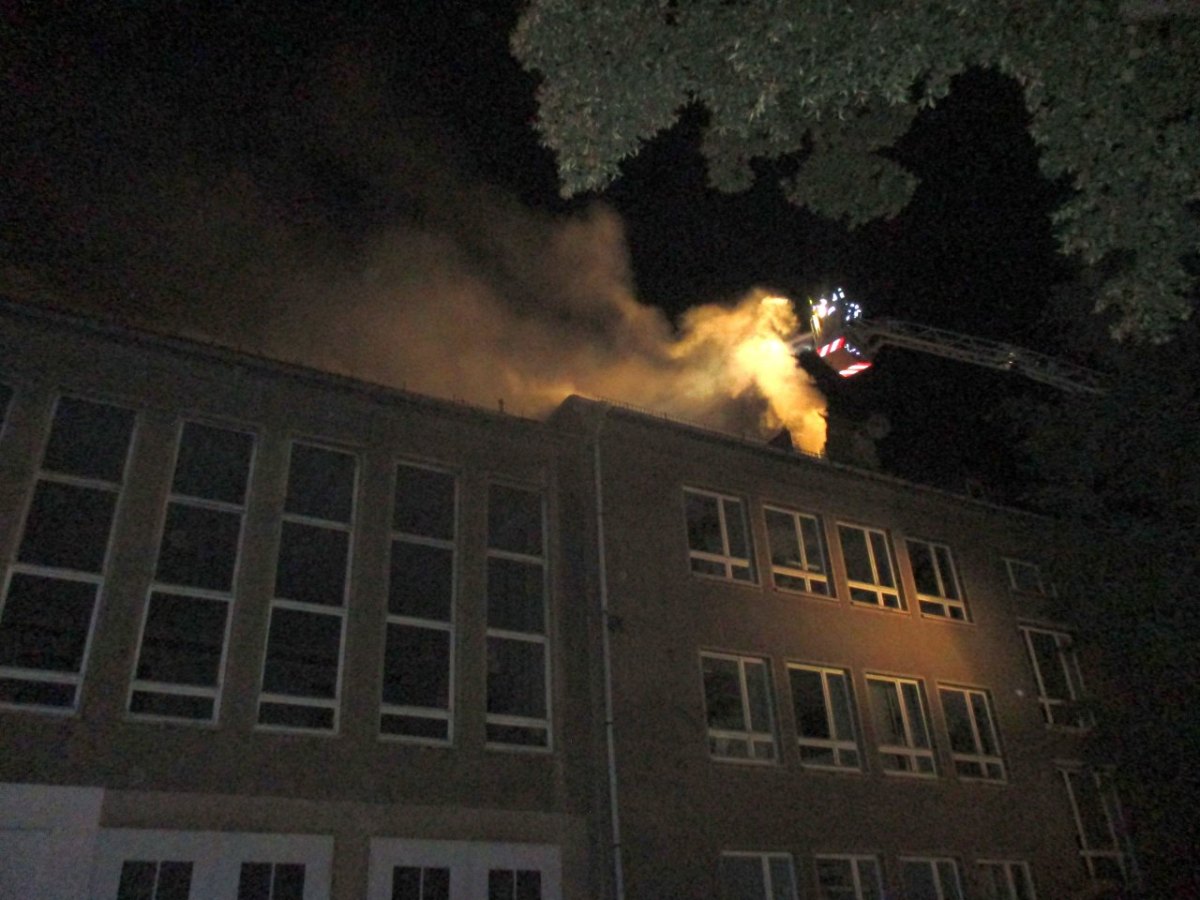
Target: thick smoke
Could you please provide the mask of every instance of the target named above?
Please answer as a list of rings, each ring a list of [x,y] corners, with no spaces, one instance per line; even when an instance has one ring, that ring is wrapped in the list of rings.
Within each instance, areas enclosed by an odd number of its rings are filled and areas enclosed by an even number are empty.
[[[728,431],[759,434],[786,424],[798,446],[819,452],[824,446],[824,401],[780,340],[795,324],[791,307],[767,303],[754,293],[730,305],[696,305],[675,324],[636,297],[623,228],[617,215],[600,204],[568,216],[537,212],[467,174],[448,145],[431,139],[432,128],[395,116],[371,67],[342,51],[315,74],[302,111],[284,107],[288,147],[263,160],[167,152],[146,154],[147,166],[127,169],[85,202],[47,208],[47,227],[64,232],[77,249],[71,301],[136,324],[184,334],[413,391],[531,416],[543,416],[572,392],[615,400]]]

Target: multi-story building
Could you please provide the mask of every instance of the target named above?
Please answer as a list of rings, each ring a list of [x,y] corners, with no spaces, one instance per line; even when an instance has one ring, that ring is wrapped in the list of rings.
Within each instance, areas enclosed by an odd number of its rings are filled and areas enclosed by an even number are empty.
[[[0,328],[0,898],[536,899],[541,898],[1067,897],[1097,879],[1131,877],[1116,801],[1104,771],[1082,765],[1080,737],[1090,722],[1069,631],[1049,617],[1040,558],[1050,521],[594,401],[571,397],[546,423],[451,404],[215,348],[5,304]]]

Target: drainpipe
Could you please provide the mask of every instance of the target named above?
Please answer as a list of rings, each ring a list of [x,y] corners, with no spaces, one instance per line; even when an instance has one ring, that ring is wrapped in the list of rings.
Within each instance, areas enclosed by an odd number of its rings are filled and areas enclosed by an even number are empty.
[[[604,698],[604,723],[606,744],[611,828],[611,848],[613,856],[614,900],[624,900],[625,895],[621,854],[622,849],[620,827],[614,727],[611,648],[609,624],[609,596],[607,572],[601,455],[601,434],[611,407],[606,403],[601,405],[600,416],[595,428],[593,454],[594,484],[596,503],[597,553],[599,580]]]

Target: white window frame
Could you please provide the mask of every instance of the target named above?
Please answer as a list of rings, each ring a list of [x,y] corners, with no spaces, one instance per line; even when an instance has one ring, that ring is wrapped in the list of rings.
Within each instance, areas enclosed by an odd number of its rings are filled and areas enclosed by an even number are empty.
[[[907,769],[892,769],[882,765],[885,775],[933,779],[939,776],[936,749],[928,705],[922,682],[918,679],[871,673],[866,676],[868,691],[868,702],[875,704],[870,688],[873,682],[889,685],[899,699],[899,707],[906,744],[882,744],[880,735],[875,735],[877,753],[881,756],[898,756],[907,760]],[[913,711],[908,708],[902,688],[906,684],[914,686],[917,694],[919,709],[915,712],[921,716],[930,745],[929,749],[916,747],[913,724]],[[927,758],[931,763],[931,771],[921,771],[917,762],[919,758]]]
[[[965,900],[962,879],[957,860],[951,857],[900,856],[898,860],[902,883],[904,875],[905,865],[927,865],[931,871],[937,896],[936,900]],[[939,866],[949,866],[952,873],[957,896],[946,894],[943,889]]]
[[[1023,881],[1029,900],[1036,900],[1037,896],[1036,888],[1028,862],[1022,860],[1000,859],[978,859],[977,865],[981,875],[988,870],[1002,874],[1005,885],[1003,895],[988,896],[985,900],[1022,900],[1018,891],[1018,881]],[[990,883],[994,885],[994,879],[990,879]]]
[[[949,732],[949,719],[943,694],[950,692],[960,694],[964,697],[975,753],[955,752],[952,741],[948,744],[957,775],[961,780],[982,781],[997,783],[1007,781],[1007,770],[996,724],[995,710],[989,692],[979,689],[950,684],[939,684],[938,689],[945,721]],[[964,774],[959,767],[959,763],[973,763],[979,765],[985,774],[990,766],[999,766],[1000,773],[998,777]],[[982,699],[989,721],[980,724],[971,700],[974,696]],[[1000,751],[995,755],[984,753],[983,735],[985,726],[994,746]]]
[[[488,725],[506,726],[545,731],[546,740],[544,745],[531,745],[485,740],[485,747],[518,752],[549,753],[554,751],[553,716],[553,700],[550,652],[551,611],[548,548],[548,510],[546,493],[543,487],[498,480],[493,480],[487,485],[489,505],[491,486],[497,486],[537,494],[540,500],[542,545],[539,556],[487,547],[484,561],[500,559],[541,566],[544,625],[542,634],[485,626],[485,642],[494,639],[541,645],[543,658],[543,685],[545,708],[545,718],[490,713],[486,709],[486,676],[485,681],[485,730]],[[486,541],[490,545],[491,538],[489,534]]]
[[[848,863],[855,892],[855,900],[865,900],[863,877],[863,869],[868,869],[874,875],[874,896],[884,898],[884,887],[879,856],[871,854],[839,854],[819,853],[814,856],[814,880],[817,886],[817,896],[819,900],[827,896],[824,892],[824,887],[820,882],[820,861],[834,861]]]
[[[802,562],[803,568],[778,565],[771,559],[772,583],[776,589],[792,593],[804,593],[827,599],[837,599],[835,586],[830,569],[829,555],[822,517],[817,515],[773,504],[764,504],[764,521],[769,514],[773,513],[788,517],[792,525],[792,536],[795,541],[798,559]],[[816,561],[816,568],[809,558],[803,536],[803,520],[812,523],[818,539],[820,559]],[[803,581],[805,586],[803,590],[780,583],[777,574]],[[815,583],[824,584],[824,592],[812,589]],[[769,527],[768,529],[768,555],[772,553]]]
[[[1123,817],[1119,800],[1109,772],[1071,763],[1060,763],[1058,767],[1063,781],[1075,825],[1079,852],[1090,878],[1097,879],[1096,864],[1098,860],[1105,859],[1115,862],[1124,881],[1128,882],[1131,876],[1130,859],[1121,836]],[[1088,845],[1086,832],[1075,791],[1071,780],[1073,776],[1090,780],[1096,791],[1105,818],[1111,846],[1105,847],[1093,847]]]
[[[245,533],[246,512],[253,486],[252,481],[258,450],[258,436],[249,430],[199,419],[184,419],[177,425],[169,491],[161,517],[153,579],[146,594],[130,686],[125,707],[129,718],[146,721],[165,721],[203,725],[218,722],[236,597],[241,572]],[[212,688],[138,679],[136,675],[142,652],[152,599],[155,594],[224,602],[226,606],[225,626],[216,683]],[[220,512],[236,514],[240,518],[229,592],[158,581],[157,564],[165,537],[164,533],[172,504]],[[188,423],[247,435],[252,439],[242,503],[238,504],[176,493],[173,488],[185,430]],[[132,711],[133,695],[138,691],[159,694],[212,698],[212,715],[204,719],[155,713],[141,713]]]
[[[1058,629],[1022,623],[1019,627],[1036,684],[1043,720],[1049,728],[1073,731],[1082,731],[1091,728],[1094,722],[1087,710],[1077,709],[1074,713],[1075,724],[1064,724],[1058,720],[1063,714],[1082,703],[1085,692],[1085,688],[1078,659],[1074,647],[1074,639],[1071,633]],[[1058,661],[1068,688],[1069,697],[1051,697],[1048,692],[1033,644],[1033,633],[1051,636],[1055,642]]]
[[[476,900],[487,895],[487,877],[490,869],[537,870],[542,874],[542,900],[563,900],[561,850],[553,844],[398,839],[392,838],[371,838],[369,854],[367,900],[390,900],[392,893],[392,874],[395,867],[447,868],[451,871],[449,900]]]
[[[786,863],[791,874],[791,889],[790,894],[791,900],[797,900],[797,883],[796,868],[793,857],[790,853],[778,852],[722,851],[720,855],[720,863],[729,858],[759,860],[761,868],[764,888],[762,900],[775,900],[779,897],[771,870],[771,862],[782,862]]]
[[[255,730],[335,736],[340,732],[340,707],[345,669],[345,652],[348,608],[352,592],[352,574],[355,549],[355,524],[359,511],[359,493],[362,464],[359,454],[347,448],[314,440],[296,438],[289,441],[283,473],[284,495],[281,506],[272,576],[272,598],[270,602],[264,639],[255,726]],[[330,699],[271,693],[263,690],[269,651],[271,626],[277,609],[290,610],[338,619],[339,628],[339,646],[334,698]],[[348,535],[341,605],[337,607],[285,599],[274,596],[278,576],[278,559],[282,546],[283,527],[286,522],[338,531]],[[348,523],[286,512],[286,494],[291,472],[292,450],[298,444],[352,457],[355,463]],[[332,710],[332,722],[329,729],[265,723],[261,722],[261,707],[265,703]]]
[[[780,761],[778,724],[770,660],[763,657],[748,656],[712,651],[701,651],[699,655],[701,682],[701,698],[705,714],[704,718],[710,758],[722,762],[755,765],[777,765]],[[705,658],[718,659],[737,663],[741,712],[745,727],[741,730],[715,729],[708,725],[707,690],[705,686],[703,666]],[[764,670],[767,694],[766,702],[771,731],[767,732],[753,731],[749,720],[751,708],[746,670],[747,663],[761,665]],[[747,756],[741,757],[718,753],[713,748],[713,742],[742,741],[747,745]],[[753,749],[756,745],[769,742],[772,752],[770,759],[754,757]]]
[[[905,542],[913,575],[913,582],[918,601],[917,606],[922,615],[942,619],[947,621],[965,623],[969,621],[964,592],[950,546],[944,543],[911,537],[907,537]],[[923,594],[916,582],[916,572],[911,548],[915,545],[923,546],[929,553],[938,590],[936,594]],[[943,572],[938,554],[939,550],[944,552],[949,568],[949,572]],[[950,597],[946,589],[946,584],[951,584],[958,599]]]
[[[119,523],[123,513],[124,493],[139,437],[140,425],[138,411],[130,406],[73,394],[61,394],[54,399],[42,436],[38,467],[26,489],[20,527],[0,593],[0,624],[3,616],[13,576],[17,574],[92,585],[93,600],[87,633],[77,672],[73,673],[0,665],[0,679],[72,686],[73,702],[69,705],[30,704],[0,701],[0,708],[67,716],[77,715],[80,707],[83,681],[88,668],[101,606],[106,594],[105,590]],[[114,494],[113,512],[100,571],[92,572],[22,562],[18,559],[39,484],[43,481]],[[89,476],[78,476],[46,469],[45,461],[60,403],[64,398],[117,409],[134,414],[123,462],[121,480],[116,482]]]
[[[835,762],[831,765],[805,760],[801,753],[801,765],[807,768],[828,771],[851,772],[861,772],[863,768],[863,753],[859,741],[860,730],[857,720],[857,709],[854,701],[851,671],[847,669],[799,663],[787,663],[789,690],[791,690],[791,671],[802,671],[817,674],[821,681],[826,719],[829,731],[835,737],[828,739],[807,737],[799,733],[799,721],[796,722],[798,746],[832,750]],[[832,706],[832,690],[829,676],[840,676],[845,688],[850,724],[854,733],[847,738],[837,734],[837,725]],[[847,752],[853,753],[857,760],[854,764],[840,762]],[[795,699],[793,695],[793,710],[795,707]]]
[[[1053,586],[1046,581],[1040,565],[1028,560],[1010,557],[1003,557],[1009,588],[1011,592],[1026,596],[1047,597],[1055,596]],[[1025,590],[1019,586],[1019,581],[1016,575],[1017,569],[1026,569],[1032,572],[1038,584],[1038,589],[1033,592]]]
[[[448,649],[448,688],[447,709],[441,710],[430,707],[404,706],[385,703],[382,693],[382,668],[380,687],[380,738],[383,740],[434,746],[448,746],[454,743],[456,672],[456,632],[455,623],[458,603],[459,555],[457,546],[460,508],[460,479],[458,473],[449,469],[405,459],[393,460],[391,476],[392,482],[392,505],[388,508],[393,517],[389,523],[389,552],[396,543],[406,543],[448,550],[451,555],[451,573],[450,604],[446,621],[394,614],[385,606],[384,636],[386,640],[389,625],[443,632],[447,634]],[[453,481],[452,511],[453,535],[450,540],[400,531],[394,528],[394,508],[397,471],[401,466],[450,476]],[[445,721],[447,735],[445,739],[388,733],[381,730],[384,715],[394,715]]]
[[[691,494],[716,500],[723,552],[719,554],[693,548],[688,540],[689,569],[694,576],[750,585],[757,584],[753,537],[751,532],[748,505],[744,499],[735,495],[720,493],[704,489],[684,486],[684,502],[685,533],[687,529],[687,495]],[[747,557],[734,556],[731,551],[726,509],[726,503],[736,504],[741,513],[747,546]],[[696,561],[722,566],[725,574],[719,574],[697,571],[692,564]],[[746,578],[738,578],[734,572],[739,569],[746,571]]]
[[[304,900],[329,900],[334,843],[332,835],[287,834],[104,828],[98,834],[89,897],[93,900],[110,900],[117,896],[122,866],[127,861],[180,861],[192,863],[190,898],[236,897],[242,862],[292,863],[305,865]]]
[[[838,521],[836,525],[840,550],[846,570],[847,585],[850,590],[849,598],[854,605],[867,608],[875,608],[899,613],[907,612],[896,563],[896,556],[889,533],[885,530],[850,522]],[[843,529],[861,532],[874,582],[865,582],[851,579],[846,561],[845,545],[842,534]],[[894,584],[891,588],[879,581],[879,564],[871,539],[872,534],[882,538]],[[874,603],[856,599],[853,594],[853,590],[860,590],[874,594],[876,598]],[[886,597],[894,597],[895,605],[887,604]]]

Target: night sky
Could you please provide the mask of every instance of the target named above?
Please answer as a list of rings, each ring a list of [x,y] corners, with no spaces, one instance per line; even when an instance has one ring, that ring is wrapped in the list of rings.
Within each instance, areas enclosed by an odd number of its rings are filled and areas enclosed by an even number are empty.
[[[506,52],[517,9],[506,4],[449,0],[437,3],[284,5],[132,4],[70,14],[10,6],[0,54],[8,113],[0,127],[0,164],[5,182],[0,249],[3,259],[95,297],[115,318],[190,319],[189,306],[215,303],[271,279],[273,258],[351,255],[396,223],[447,225],[468,236],[505,223],[471,211],[470,186],[541,217],[577,214],[600,200],[624,220],[638,297],[673,316],[695,303],[731,300],[757,284],[803,299],[840,285],[868,311],[1015,343],[1085,362],[1103,323],[1069,331],[1063,322],[1087,296],[1068,290],[1074,271],[1054,250],[1048,215],[1063,189],[1040,179],[1017,88],[991,73],[968,73],[941,106],[925,114],[897,149],[898,158],[923,180],[915,200],[900,217],[851,232],[786,204],[775,185],[788,161],[762,165],[755,187],[737,196],[708,191],[697,141],[704,111],[687,110],[679,127],[651,142],[603,197],[559,198],[552,159],[532,131],[535,81]],[[892,426],[879,448],[885,469],[909,478],[959,489],[975,478],[997,499],[1016,500],[1027,483],[1003,406],[1056,397],[1053,391],[1011,376],[902,351],[884,350],[874,370],[853,380],[823,379],[833,412],[857,418],[882,411]],[[186,229],[168,222],[163,197],[191,211]],[[285,317],[288,310],[266,302],[250,318]],[[438,203],[439,190],[457,197],[449,206]]]

